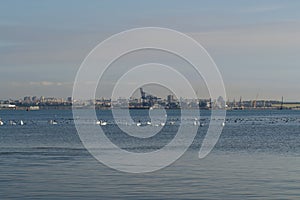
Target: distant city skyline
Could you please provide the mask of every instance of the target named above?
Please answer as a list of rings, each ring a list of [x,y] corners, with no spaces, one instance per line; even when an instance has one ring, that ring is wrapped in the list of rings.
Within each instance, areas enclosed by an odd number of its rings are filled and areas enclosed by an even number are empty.
[[[157,96],[147,93],[144,89],[140,88],[140,97],[121,98],[115,99],[108,99],[104,98],[88,99],[84,100],[80,99],[72,99],[72,97],[64,98],[47,97],[41,96],[42,97],[32,96],[26,96],[22,99],[16,100],[0,100],[0,110],[24,110],[28,111],[32,110],[49,109],[89,109],[93,108],[98,109],[138,109],[151,109],[149,110],[165,108],[166,109],[186,109],[217,110],[221,109],[232,110],[264,110],[269,109],[285,110],[289,109],[296,110],[300,110],[300,102],[284,102],[284,98],[280,101],[272,100],[260,100],[256,99],[250,100],[244,100],[241,98],[238,100],[225,100],[221,97],[214,99],[195,99],[177,98],[171,94],[167,94],[167,96],[161,98]]]
[[[283,1],[275,0],[257,1],[242,1],[238,0],[220,1],[179,1],[175,0],[158,1],[91,1],[87,2],[81,1],[7,1],[1,2],[0,13],[0,99],[18,99],[26,96],[65,97],[72,96],[72,87],[78,68],[86,56],[97,44],[114,34],[133,28],[149,26],[164,27],[174,29],[189,35],[205,47],[216,63],[223,77],[227,94],[227,99],[239,99],[241,95],[245,100],[254,99],[268,99],[281,100],[282,95],[286,101],[300,101],[300,62],[299,58],[300,46],[300,2],[291,0]],[[205,86],[199,86],[199,94]]]
[[[47,101],[62,102],[67,101],[65,102],[77,101],[81,101],[102,100],[107,100],[114,101],[136,99],[142,99],[142,97],[137,95],[134,95],[128,98],[126,97],[120,97],[113,99],[111,97],[97,96],[95,98],[89,99],[73,99],[72,96],[59,97],[55,96],[48,96],[28,95],[23,97],[15,98],[8,98],[0,99],[0,103],[9,102],[11,103],[16,102],[34,102]],[[300,103],[300,101],[295,101],[285,100],[283,96],[279,99],[267,99],[257,98],[259,97],[252,99],[246,99],[241,96],[240,97],[231,99],[227,98],[224,102],[237,102],[266,101],[272,101],[288,103]],[[200,97],[196,99],[195,98],[185,97],[177,97],[170,93],[171,94],[165,94],[165,96],[161,95],[157,96],[157,98],[167,100],[171,95],[173,99],[178,100],[182,99],[183,100],[207,100],[211,99],[212,101],[218,100],[216,99],[212,99],[210,97]]]

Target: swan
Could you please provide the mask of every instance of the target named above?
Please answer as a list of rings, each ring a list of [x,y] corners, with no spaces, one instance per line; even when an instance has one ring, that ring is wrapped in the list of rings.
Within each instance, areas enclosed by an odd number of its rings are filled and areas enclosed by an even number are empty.
[[[102,120],[98,120],[97,122],[96,120],[96,124],[102,126],[108,125],[107,124],[107,122]]]
[[[17,125],[16,122],[15,122],[11,120],[9,122],[10,125]]]
[[[108,125],[107,124],[107,122],[106,121],[102,121],[101,119],[100,124],[102,126]]]
[[[165,123],[162,122],[161,124],[160,122],[160,126],[165,126]]]
[[[53,125],[57,125],[58,124],[55,120],[51,120],[50,119],[49,124]]]

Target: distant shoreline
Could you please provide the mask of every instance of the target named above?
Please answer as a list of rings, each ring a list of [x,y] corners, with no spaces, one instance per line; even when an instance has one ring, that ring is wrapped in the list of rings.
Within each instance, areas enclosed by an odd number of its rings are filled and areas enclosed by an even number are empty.
[[[29,108],[31,107],[25,107],[5,108],[0,108],[0,110],[17,110],[30,111],[49,110],[70,110],[74,109],[81,110],[86,109],[105,110],[112,110],[113,108],[109,107],[96,107],[96,108],[91,106],[81,107],[77,107],[73,108],[72,106],[41,106],[37,109],[38,108],[32,109]],[[261,108],[226,108],[227,111],[231,111],[254,110],[294,110],[300,110],[300,108],[298,107],[282,107],[284,108],[276,107],[269,107],[263,108],[259,107]],[[129,108],[129,109],[133,110],[147,110],[150,108],[135,107],[133,108]],[[181,110],[181,108],[163,108],[161,109],[172,110]],[[182,108],[182,110],[190,110],[195,109],[197,108]],[[198,109],[203,110],[212,110],[214,109],[200,108]],[[128,109],[128,108],[125,108],[122,107],[118,108],[114,108],[115,109]],[[155,108],[158,109],[160,108]]]

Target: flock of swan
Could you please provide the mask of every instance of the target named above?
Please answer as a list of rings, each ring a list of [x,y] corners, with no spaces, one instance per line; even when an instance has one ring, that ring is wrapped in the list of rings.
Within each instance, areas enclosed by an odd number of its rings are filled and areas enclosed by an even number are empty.
[[[176,125],[175,121],[162,122],[152,123],[151,121],[143,122],[139,121],[131,124],[130,124],[126,122],[123,125],[129,126],[132,125],[139,127],[144,126],[154,126],[156,127],[168,125]],[[22,126],[27,124],[22,120],[17,121],[13,120],[10,120],[5,123],[5,122],[0,119],[0,126],[7,125],[15,126],[18,125]],[[191,121],[194,126],[198,126],[202,127],[206,125],[198,119],[196,117],[193,121],[192,119]],[[102,120],[97,120],[93,123],[96,125],[104,126],[109,125],[108,121]],[[59,124],[58,121],[54,120],[50,120],[49,119],[48,124],[52,125],[56,125]],[[225,126],[225,122],[223,122],[222,121],[221,126]],[[118,122],[115,124],[123,124],[119,122]]]
[[[11,120],[9,120],[8,123],[10,125],[21,125],[21,126],[25,125],[24,121],[22,120],[21,120],[18,122]],[[0,126],[3,126],[5,124],[0,118]]]
[[[138,126],[136,127],[145,126],[156,126],[154,127],[169,125],[176,125],[175,121],[164,122],[152,123],[151,121],[143,122],[139,121],[136,123],[130,124],[126,122],[125,123],[121,123],[119,122],[116,124],[120,124],[128,126],[133,125]],[[205,126],[205,123],[201,122],[200,121],[199,119],[195,118],[196,119],[192,120],[194,126],[198,126],[202,127]],[[108,123],[107,121],[99,120],[95,122],[97,125],[104,126],[108,125]],[[223,122],[222,121],[221,126],[225,126],[225,122]]]
[[[7,123],[3,123],[5,122],[1,120],[3,119],[0,119],[0,126],[3,126],[7,124],[8,125],[14,126],[18,125],[22,126],[27,124],[22,120],[18,121],[12,120],[7,121]],[[54,125],[58,124],[59,123],[55,120],[51,120],[50,119],[49,124]]]
[[[83,119],[81,123],[88,124],[92,124],[101,126],[112,125],[117,124],[115,125],[135,126],[139,127],[148,126],[160,127],[165,125],[170,126],[174,125],[187,124],[201,127],[205,126],[209,124],[209,118],[205,119],[193,118],[188,118],[181,121],[179,119],[175,119],[165,122],[159,121],[146,121],[130,122],[122,121],[122,119],[113,122],[104,120],[93,120]],[[300,120],[295,117],[291,118],[285,117],[277,117],[273,118],[263,117],[253,117],[249,118],[227,118],[226,121],[221,121],[218,119],[211,119],[224,127],[227,124],[248,124],[252,125],[265,124],[299,124]],[[19,120],[11,120],[3,121],[0,117],[0,126],[8,125],[11,126],[21,126],[25,125],[36,124],[40,122],[31,120],[27,121]],[[55,120],[53,119],[45,122],[50,125],[67,124],[73,123],[75,119],[69,118],[71,119],[61,119]]]

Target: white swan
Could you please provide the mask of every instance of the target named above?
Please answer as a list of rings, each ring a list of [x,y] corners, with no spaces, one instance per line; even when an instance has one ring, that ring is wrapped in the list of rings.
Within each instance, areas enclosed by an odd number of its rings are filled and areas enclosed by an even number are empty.
[[[51,120],[50,119],[49,124],[53,125],[57,125],[58,124],[55,120]]]
[[[165,123],[162,122],[161,124],[160,122],[160,126],[165,126]]]
[[[97,122],[96,120],[96,124],[102,126],[108,125],[107,124],[107,122],[102,120],[98,120]]]
[[[101,122],[100,125],[103,126],[107,125],[107,122],[105,121],[99,121]]]
[[[11,120],[9,122],[10,125],[17,125],[17,123]]]

